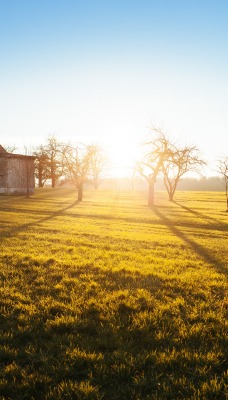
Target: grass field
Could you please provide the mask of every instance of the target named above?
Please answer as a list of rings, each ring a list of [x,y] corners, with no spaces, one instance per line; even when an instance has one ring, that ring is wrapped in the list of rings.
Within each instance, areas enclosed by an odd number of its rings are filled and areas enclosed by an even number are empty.
[[[146,205],[146,193],[121,192],[117,198],[114,192],[86,191],[84,203],[76,203],[76,191],[65,189],[41,189],[30,199],[19,197],[0,197],[0,226],[1,230],[0,275],[1,282],[0,305],[0,400],[42,399],[47,400],[77,399],[132,400],[156,399],[228,400],[227,387],[228,346],[227,329],[228,309],[227,286],[228,250],[228,216],[223,193],[177,192],[175,203],[168,202],[166,193],[156,193],[156,206],[150,209]]]

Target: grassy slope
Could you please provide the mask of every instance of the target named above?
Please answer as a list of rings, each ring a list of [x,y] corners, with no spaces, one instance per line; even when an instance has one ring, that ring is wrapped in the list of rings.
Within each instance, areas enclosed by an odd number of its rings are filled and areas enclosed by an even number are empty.
[[[226,399],[227,367],[227,349],[226,324],[228,300],[226,296],[228,256],[227,246],[228,218],[222,193],[177,193],[175,203],[167,202],[165,193],[158,193],[154,209],[147,208],[145,194],[123,193],[116,199],[114,193],[87,192],[84,203],[76,204],[74,190],[49,190],[43,189],[30,199],[11,197],[0,197],[1,233],[0,272],[1,283],[0,304],[1,309],[0,324],[0,399],[105,399],[109,400],[174,399]]]

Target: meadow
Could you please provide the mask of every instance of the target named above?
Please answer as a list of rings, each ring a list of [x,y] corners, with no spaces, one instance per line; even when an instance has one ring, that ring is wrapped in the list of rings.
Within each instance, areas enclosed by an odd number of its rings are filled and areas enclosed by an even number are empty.
[[[156,192],[156,205],[149,209],[145,193],[86,190],[84,202],[77,203],[75,190],[66,189],[37,189],[35,195],[28,199],[21,197],[0,196],[0,281],[0,400],[60,400],[65,399],[122,400],[181,400],[228,400],[227,385],[228,347],[227,326],[228,314],[227,279],[228,257],[228,216],[223,192],[177,192],[175,202],[168,202],[166,192]]]

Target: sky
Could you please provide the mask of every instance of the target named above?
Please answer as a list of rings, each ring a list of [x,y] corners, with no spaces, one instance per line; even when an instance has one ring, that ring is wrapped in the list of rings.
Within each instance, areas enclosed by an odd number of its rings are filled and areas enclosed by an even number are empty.
[[[117,170],[121,171],[138,157],[138,150],[151,134],[150,127],[155,126],[163,129],[173,141],[181,145],[197,145],[208,164],[204,174],[215,175],[215,159],[228,154],[228,6],[228,0],[0,0],[0,144],[7,146],[15,145],[20,152],[26,147],[30,149],[45,143],[49,135],[55,135],[59,141],[71,142],[98,143],[103,145]]]

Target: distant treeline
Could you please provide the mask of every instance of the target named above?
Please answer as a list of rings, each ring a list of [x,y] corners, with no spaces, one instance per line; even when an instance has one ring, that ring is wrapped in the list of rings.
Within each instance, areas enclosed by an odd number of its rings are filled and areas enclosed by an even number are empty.
[[[184,178],[180,180],[177,186],[177,190],[188,191],[224,191],[224,184],[221,178],[217,176],[211,177],[202,177],[198,179],[196,178]],[[129,178],[117,178],[105,179],[101,180],[100,187],[104,189],[127,190],[147,190],[147,183],[142,178],[138,177],[133,180]],[[162,179],[158,177],[156,187],[157,190],[166,190],[165,186]]]
[[[217,176],[213,176],[215,177],[202,177],[198,179],[196,178],[184,178],[178,182],[177,190],[181,190],[200,191],[224,191],[224,183],[223,183],[221,178]],[[164,186],[162,181],[157,183],[160,185]]]

